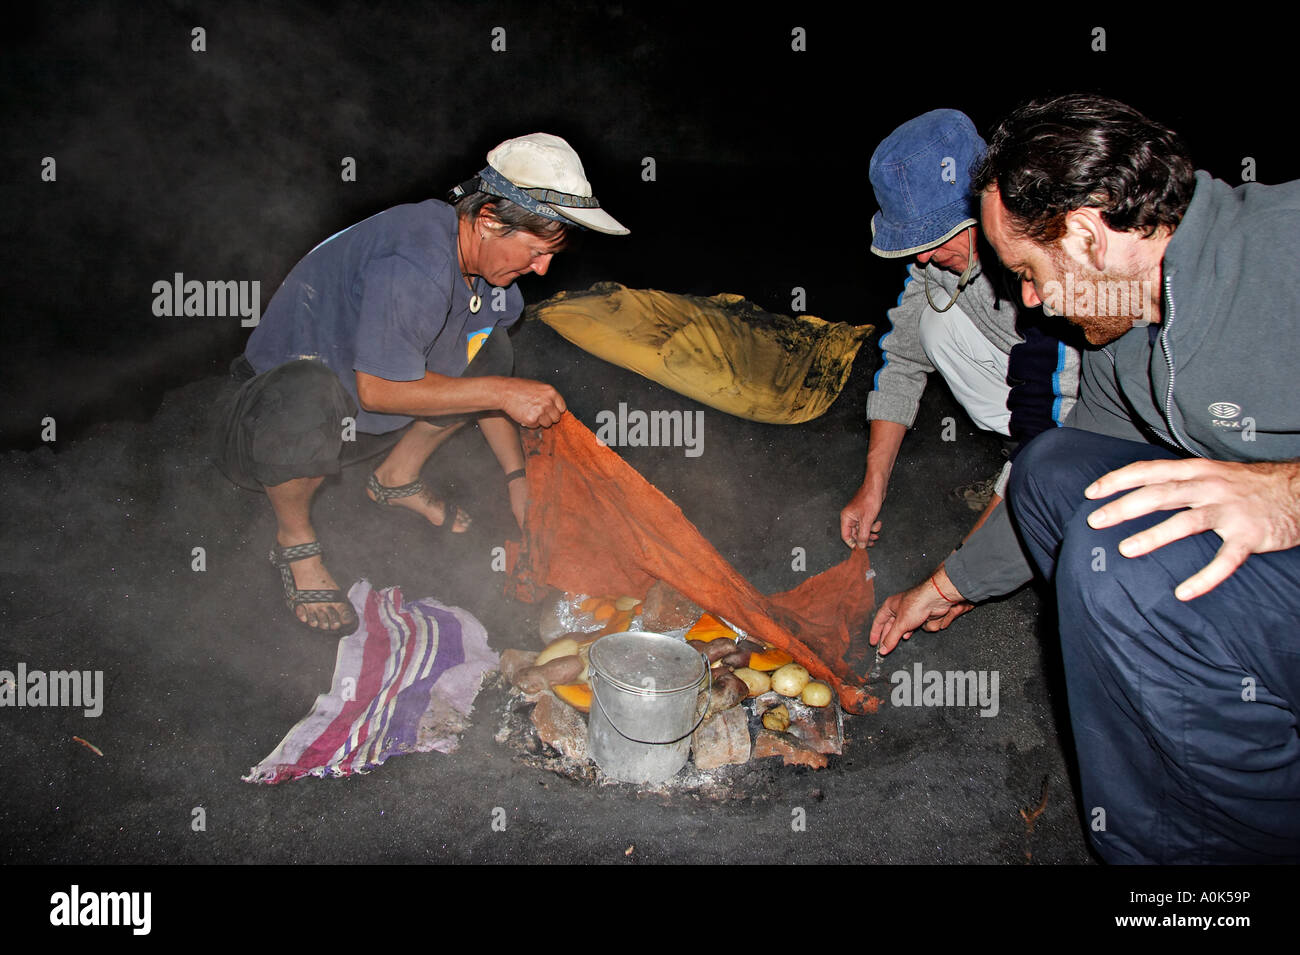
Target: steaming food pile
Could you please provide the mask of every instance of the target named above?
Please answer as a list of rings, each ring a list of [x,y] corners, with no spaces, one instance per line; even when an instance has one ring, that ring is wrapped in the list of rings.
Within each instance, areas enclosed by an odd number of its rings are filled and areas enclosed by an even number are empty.
[[[646,630],[683,638],[709,662],[711,680],[706,700],[701,692],[699,711],[706,715],[692,737],[692,754],[697,770],[747,762],[752,757],[782,755],[787,763],[825,767],[827,753],[841,753],[842,719],[832,687],[810,678],[809,672],[782,649],[750,639],[660,582],[655,584],[644,600],[629,596],[562,595],[554,601],[542,623],[544,647],[539,653],[507,649],[501,659],[503,676],[527,699],[539,702],[532,719],[544,743],[557,745],[548,735],[566,735],[566,749],[574,749],[578,713],[589,714],[592,704],[590,649],[603,636],[628,630]],[[555,700],[575,713],[555,713]]]

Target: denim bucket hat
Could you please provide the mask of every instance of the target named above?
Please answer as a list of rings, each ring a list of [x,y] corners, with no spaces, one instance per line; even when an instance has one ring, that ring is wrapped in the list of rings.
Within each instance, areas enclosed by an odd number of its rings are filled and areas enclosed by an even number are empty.
[[[970,186],[970,172],[987,147],[969,117],[957,110],[939,108],[904,123],[879,144],[869,162],[869,178],[880,209],[871,220],[873,239],[871,251],[881,257],[896,258],[915,255],[945,242],[966,227],[976,224]]]

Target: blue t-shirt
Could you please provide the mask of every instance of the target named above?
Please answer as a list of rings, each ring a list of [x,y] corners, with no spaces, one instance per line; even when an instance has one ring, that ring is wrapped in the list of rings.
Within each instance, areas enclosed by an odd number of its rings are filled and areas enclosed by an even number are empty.
[[[524,301],[514,283],[500,291],[475,278],[482,305],[476,315],[469,310],[470,292],[459,268],[456,251],[457,219],[452,206],[434,199],[388,209],[340,232],[314,248],[293,269],[270,300],[246,347],[245,356],[258,373],[301,358],[321,360],[336,373],[347,391],[357,399],[355,370],[393,381],[422,380],[426,371],[457,378],[489,334],[501,334],[521,316]],[[362,409],[357,418],[357,431],[378,434],[398,429],[412,420],[409,416],[370,413]]]

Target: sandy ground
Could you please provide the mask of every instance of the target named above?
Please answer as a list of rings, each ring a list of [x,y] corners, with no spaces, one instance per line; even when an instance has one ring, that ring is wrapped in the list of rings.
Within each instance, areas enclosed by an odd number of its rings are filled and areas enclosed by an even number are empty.
[[[102,670],[105,689],[102,716],[65,708],[9,710],[0,724],[0,833],[25,835],[3,841],[0,861],[24,863],[543,862],[1026,863],[1090,862],[1069,762],[1068,727],[1052,628],[1032,590],[977,609],[940,636],[919,635],[884,661],[875,693],[888,700],[888,674],[902,668],[997,670],[1001,682],[998,715],[981,718],[975,708],[893,707],[846,721],[846,751],[825,770],[772,767],[747,797],[716,804],[690,795],[646,796],[632,786],[593,788],[523,764],[493,739],[507,695],[485,689],[458,753],[398,756],[369,776],[260,786],[241,782],[330,683],[336,640],[297,629],[282,603],[277,575],[265,558],[275,530],[266,500],[230,484],[207,461],[207,418],[228,383],[211,377],[172,392],[148,423],[114,423],[54,451],[10,452],[0,467],[11,500],[3,512],[0,602],[6,668]],[[680,448],[622,448],[625,458],[678,503],[722,554],[764,591],[788,589],[805,575],[791,569],[791,548],[804,547],[810,574],[843,559],[837,514],[860,478],[866,440],[862,410],[877,359],[873,338],[860,355],[845,393],[823,418],[793,428],[751,423],[706,408],[704,454],[688,458]],[[484,622],[494,648],[537,646],[538,607],[507,601],[490,559],[511,521],[485,442],[470,431],[457,436],[428,465],[426,477],[456,489],[477,521],[464,539],[436,541],[418,519],[385,521],[364,499],[365,465],[349,468],[318,495],[313,517],[339,582],[360,578],[468,608]],[[977,434],[938,383],[931,388],[894,476],[883,539],[872,551],[879,597],[919,581],[963,535],[974,516],[947,491],[997,470],[996,442]],[[535,321],[516,335],[517,373],[554,382],[583,422],[624,400],[633,408],[695,410],[696,403],[583,353]],[[1029,837],[1019,809],[1037,805],[1046,778],[1049,802]],[[958,417],[957,442],[941,441],[942,418]],[[194,547],[205,548],[206,571],[192,570]],[[197,806],[205,810],[206,832],[190,827]],[[491,825],[497,807],[505,811],[505,831]],[[102,758],[71,739],[75,735],[96,745]],[[807,828],[791,827],[801,807]]]

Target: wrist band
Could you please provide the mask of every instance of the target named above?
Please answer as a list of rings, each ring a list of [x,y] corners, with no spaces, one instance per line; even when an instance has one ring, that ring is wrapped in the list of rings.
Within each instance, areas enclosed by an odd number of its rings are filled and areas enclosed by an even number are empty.
[[[518,478],[526,476],[526,468],[520,468],[506,474],[504,477],[504,482],[508,484]]]
[[[935,580],[936,571],[930,578],[930,582],[940,597],[950,604],[955,604],[962,601],[961,599],[955,600],[951,600],[945,596]]]

